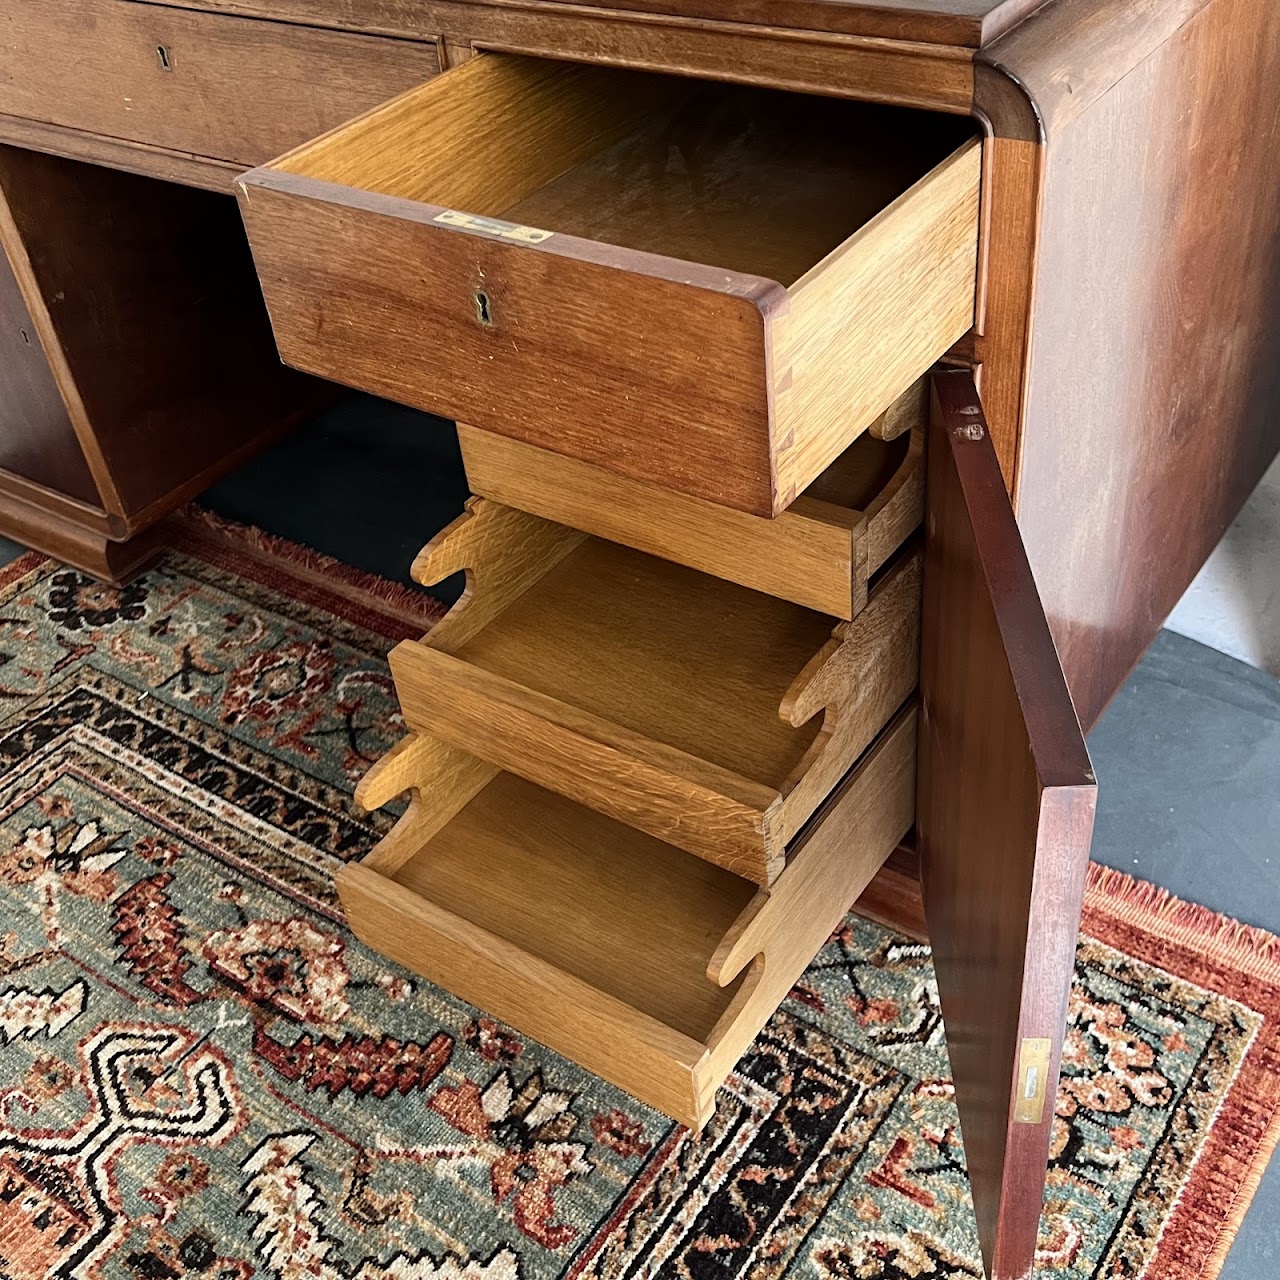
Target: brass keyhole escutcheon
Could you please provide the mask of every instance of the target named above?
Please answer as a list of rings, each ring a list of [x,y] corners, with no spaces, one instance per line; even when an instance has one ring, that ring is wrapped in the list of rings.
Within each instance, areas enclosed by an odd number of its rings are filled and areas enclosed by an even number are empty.
[[[477,288],[474,292],[473,299],[476,307],[477,317],[481,323],[487,327],[492,327],[494,323],[489,295],[482,289]]]
[[[170,52],[165,45],[157,45],[156,50],[157,57],[161,70],[165,72],[171,72],[173,68]]]

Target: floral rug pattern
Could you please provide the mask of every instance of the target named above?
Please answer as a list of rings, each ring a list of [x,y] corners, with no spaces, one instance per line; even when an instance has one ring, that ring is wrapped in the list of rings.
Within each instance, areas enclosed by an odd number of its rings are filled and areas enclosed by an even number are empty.
[[[227,552],[190,545],[121,590],[31,555],[0,573],[0,1274],[20,1280],[72,1277],[321,1280],[541,1280],[552,1277],[812,1277],[816,1280],[961,1280],[982,1275],[928,949],[850,915],[729,1081],[710,1127],[700,1137],[371,952],[346,932],[331,884],[334,867],[367,851],[391,820],[354,807],[353,781],[403,733],[384,652],[416,623]],[[1275,1136],[1280,989],[1272,939],[1224,935],[1225,922],[1190,927],[1169,903],[1136,904],[1143,888],[1095,884],[1079,958],[1041,1238],[1040,1273],[1062,1278],[1211,1275],[1243,1208],[1234,1190],[1254,1177]]]

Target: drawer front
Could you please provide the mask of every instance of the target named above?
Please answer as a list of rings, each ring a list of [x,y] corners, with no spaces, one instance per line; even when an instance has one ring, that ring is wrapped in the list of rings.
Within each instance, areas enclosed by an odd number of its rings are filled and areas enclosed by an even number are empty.
[[[867,603],[868,583],[921,520],[923,505],[923,424],[927,415],[927,382],[922,380],[843,454],[782,515],[767,519],[616,475],[610,471],[501,435],[458,423],[458,433],[469,486],[478,495],[836,617],[852,619]],[[891,439],[877,438],[895,430],[909,432]]]
[[[486,54],[247,177],[241,184],[242,209],[282,356],[294,366],[657,486],[764,517],[777,515],[973,324],[981,147],[955,119],[883,114],[888,108],[621,70]]]
[[[0,113],[249,166],[255,165],[438,73],[439,59],[435,44],[358,35],[117,0],[43,0],[7,6],[0,27]]]

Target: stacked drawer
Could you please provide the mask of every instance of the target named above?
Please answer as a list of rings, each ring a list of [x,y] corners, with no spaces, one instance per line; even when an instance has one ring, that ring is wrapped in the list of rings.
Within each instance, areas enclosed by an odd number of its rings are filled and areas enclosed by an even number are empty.
[[[354,931],[373,946],[694,1126],[709,1118],[716,1088],[913,820],[921,552],[910,535],[921,519],[923,473],[919,427],[890,443],[865,435],[825,473],[800,511],[769,521],[684,498],[680,558],[701,560],[700,547],[744,550],[717,577],[482,496],[422,551],[413,575],[426,586],[465,569],[469,585],[461,601],[422,641],[401,643],[390,660],[410,737],[364,779],[359,796],[373,807],[410,788],[418,793],[395,829],[363,863],[343,870],[338,887]],[[534,508],[584,491],[540,493],[546,478],[535,449],[462,427],[472,487]],[[843,619],[785,598],[823,590],[810,577],[787,577],[796,540],[840,543],[841,584],[827,594],[854,616]],[[665,492],[600,474],[599,483],[631,490],[619,506],[578,513],[579,525],[672,501]],[[780,585],[771,595],[729,578]],[[662,540],[670,530],[649,526],[644,541]],[[516,465],[502,472],[494,462],[514,452]]]
[[[413,575],[427,586],[465,570],[464,597],[422,641],[401,644],[390,658],[409,736],[363,780],[358,797],[372,808],[410,791],[410,808],[379,846],[338,880],[351,926],[369,944],[695,1127],[710,1118],[716,1088],[914,820],[921,565],[925,372],[973,323],[980,149],[958,122],[647,74],[486,55],[243,179],[241,204],[280,348],[290,364],[473,424],[458,427],[474,497],[465,514],[423,549]]]

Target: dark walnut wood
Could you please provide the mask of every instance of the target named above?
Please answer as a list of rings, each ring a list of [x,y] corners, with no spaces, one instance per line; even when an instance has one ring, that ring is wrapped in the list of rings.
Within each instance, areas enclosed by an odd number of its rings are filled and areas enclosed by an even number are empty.
[[[1032,577],[971,375],[956,371],[936,378],[934,417],[929,434],[917,828],[925,906],[982,1248],[991,1280],[1019,1280],[1029,1274],[1034,1252],[1096,794],[1093,772]]]
[[[12,473],[91,505],[97,501],[97,490],[42,347],[36,326],[8,261],[0,255],[0,488],[5,473]]]
[[[702,19],[946,45],[976,47],[1001,35],[1038,6],[1043,0],[876,0],[872,3],[851,3],[847,0],[620,0],[608,8],[697,20]],[[440,7],[429,0],[145,0],[152,3],[305,22],[403,34],[412,31],[448,31],[449,24],[439,22]],[[593,0],[571,0],[598,9]]]
[[[1035,105],[1021,127],[1048,140],[1032,142],[1039,160],[1039,244],[1017,482],[1019,520],[1081,720],[1094,723],[1280,449],[1280,97],[1280,8],[1247,0],[1199,0],[1138,4],[1125,0],[1058,0],[980,56],[989,63],[979,90],[996,100],[989,77],[1015,76]]]
[[[435,74],[440,68],[434,39],[390,40],[352,33],[250,21],[228,14],[196,14],[178,8],[103,0],[43,0],[31,5],[19,2],[5,6],[0,55],[0,114],[38,120],[108,138],[139,142],[168,151],[236,162],[242,169],[261,163]]]
[[[104,543],[127,543],[235,463],[317,408],[331,390],[281,367],[232,199],[11,147],[0,147],[0,235],[11,267],[0,280],[8,354],[0,377],[3,394],[0,488],[15,501],[0,510],[0,530],[107,578],[136,567],[138,548],[111,550]]]

